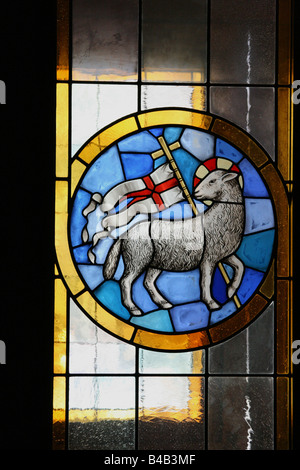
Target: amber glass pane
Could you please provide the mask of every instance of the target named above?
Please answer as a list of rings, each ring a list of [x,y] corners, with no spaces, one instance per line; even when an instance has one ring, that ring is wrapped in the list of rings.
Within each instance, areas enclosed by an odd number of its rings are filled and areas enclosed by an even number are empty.
[[[291,90],[287,88],[278,88],[278,168],[282,175],[285,180],[291,180],[293,177],[292,173],[291,154],[291,107],[293,106],[291,96]]]
[[[277,410],[277,450],[289,450],[289,445],[290,431],[289,427],[290,417],[290,399],[289,395],[290,391],[290,383],[288,378],[284,377],[277,377]]]
[[[58,0],[57,3],[57,80],[69,80],[69,0]]]
[[[196,0],[190,3],[183,0],[171,0],[167,1],[155,0],[144,0],[142,14],[142,77],[143,81],[182,82],[205,82],[206,78],[207,20],[207,0]]]
[[[278,81],[280,85],[288,85],[292,82],[291,57],[291,44],[292,40],[291,29],[291,20],[292,0],[278,0],[278,7],[279,21],[278,32]]]
[[[137,80],[138,46],[138,0],[129,0],[125,2],[121,0],[92,0],[88,2],[81,0],[73,0],[73,80],[124,80]]]
[[[289,328],[289,316],[288,314],[290,306],[290,297],[289,299],[290,291],[290,284],[288,280],[278,280],[277,283],[277,372],[280,374],[285,374],[289,373],[289,356],[290,344],[289,337],[290,333]]]
[[[250,5],[249,0],[212,0],[211,5],[211,82],[216,83],[228,83],[273,84],[275,77],[275,42],[276,20],[276,0],[252,0]]]
[[[65,450],[65,431],[66,427],[65,423],[66,415],[66,381],[65,377],[54,377],[53,382],[53,450]]]

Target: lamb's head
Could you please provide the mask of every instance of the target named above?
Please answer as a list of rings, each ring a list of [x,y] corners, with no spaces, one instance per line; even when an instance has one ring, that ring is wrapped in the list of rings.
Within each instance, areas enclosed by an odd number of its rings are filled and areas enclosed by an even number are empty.
[[[218,169],[211,172],[195,187],[194,193],[194,197],[198,200],[207,200],[215,202],[242,202],[242,193],[241,188],[239,184],[238,178],[239,174],[235,172]]]

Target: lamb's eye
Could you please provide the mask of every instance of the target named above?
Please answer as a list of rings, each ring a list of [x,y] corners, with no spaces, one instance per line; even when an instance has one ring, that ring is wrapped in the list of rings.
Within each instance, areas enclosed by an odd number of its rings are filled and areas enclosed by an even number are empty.
[[[212,179],[209,183],[211,185],[215,183],[216,181],[216,179]]]

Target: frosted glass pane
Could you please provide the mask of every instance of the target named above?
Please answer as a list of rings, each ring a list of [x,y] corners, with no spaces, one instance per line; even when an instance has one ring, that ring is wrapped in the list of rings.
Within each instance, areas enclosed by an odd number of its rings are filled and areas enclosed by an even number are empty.
[[[69,450],[95,450],[108,449],[121,450],[134,449],[135,433],[134,428],[135,384],[135,380],[131,377],[71,377],[69,385]]]
[[[231,339],[224,342],[209,349],[209,373],[228,374],[233,373],[247,374],[264,373],[273,373],[274,367],[274,340],[273,336],[274,326],[274,306],[272,303],[261,316],[251,325],[246,329]]]
[[[142,79],[146,81],[202,82],[206,82],[206,62],[207,4],[207,0],[196,0],[192,2],[187,2],[180,0],[163,1],[159,0],[144,0],[142,14]]]
[[[138,46],[138,0],[112,0],[108,1],[102,0],[73,0],[73,80],[112,80],[131,81],[137,79]]]
[[[260,377],[251,378],[239,377],[210,377],[208,381],[208,450],[273,450],[273,435],[274,431],[273,414],[273,379]]]
[[[105,332],[98,327],[85,315],[80,310],[72,300],[70,303],[70,358],[69,367],[70,373],[114,373],[123,374],[135,372],[135,347],[121,341]]]
[[[137,111],[137,85],[125,85],[127,86],[104,84],[74,84],[72,87],[72,154],[74,155],[79,148],[95,133],[105,126],[126,115]]]
[[[199,374],[205,372],[205,351],[201,350],[192,352],[186,352],[178,354],[153,351],[140,349],[140,373],[148,374],[146,373],[161,374],[165,373],[172,374]]]
[[[158,107],[158,108],[172,106],[190,108],[205,111],[206,109],[206,87],[182,86],[175,86],[159,85],[155,86],[145,85],[142,88],[142,96],[141,100],[142,106],[142,110],[145,110]]]
[[[274,160],[275,149],[275,93],[273,88],[260,87],[211,87],[210,99],[211,101],[211,107],[210,111],[223,117],[236,124],[251,134],[260,143]]]
[[[199,377],[149,377],[140,379],[139,403],[139,449],[142,450],[185,450],[190,449],[195,450],[204,448],[204,379]]]
[[[275,76],[275,43],[276,21],[276,0],[270,0],[230,0],[211,0],[211,48],[210,52],[211,78],[211,83],[232,83],[273,84]]]

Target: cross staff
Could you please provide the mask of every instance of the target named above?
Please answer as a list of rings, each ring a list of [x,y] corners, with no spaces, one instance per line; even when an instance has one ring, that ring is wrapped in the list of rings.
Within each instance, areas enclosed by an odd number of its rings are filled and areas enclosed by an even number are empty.
[[[162,149],[152,153],[151,155],[154,160],[164,155],[166,156],[174,172],[184,194],[191,207],[194,214],[196,216],[199,214],[196,206],[185,183],[185,182],[171,153],[171,151],[180,148],[180,142],[175,142],[168,147],[168,146],[163,136],[159,136],[158,139]],[[221,262],[219,262],[218,265],[220,271],[227,285],[230,283],[230,279],[226,271]],[[236,307],[239,308],[241,304],[236,294],[233,297]]]

